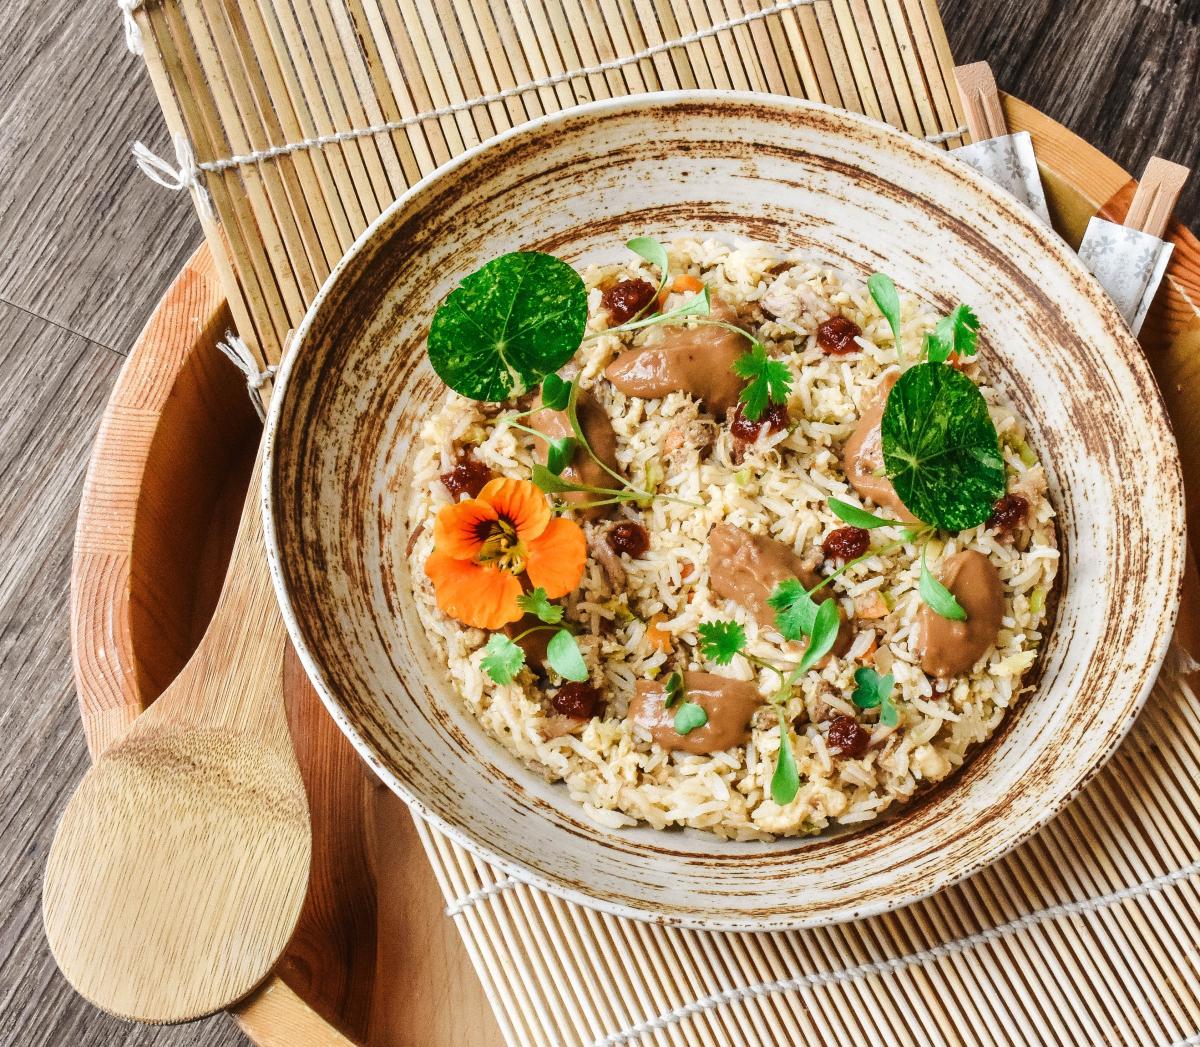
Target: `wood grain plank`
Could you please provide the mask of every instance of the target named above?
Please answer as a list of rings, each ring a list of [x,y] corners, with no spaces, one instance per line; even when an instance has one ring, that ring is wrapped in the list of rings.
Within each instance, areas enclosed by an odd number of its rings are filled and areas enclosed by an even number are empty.
[[[230,1020],[223,1016],[181,1029],[136,1027],[102,1015],[78,998],[58,973],[43,939],[40,912],[41,873],[57,815],[88,762],[71,677],[66,603],[75,518],[87,455],[99,417],[123,359],[118,354],[11,306],[0,304],[0,484],[7,495],[0,504],[0,548],[21,552],[4,558],[0,573],[0,684],[12,699],[0,706],[0,812],[0,1041],[6,1044],[93,1047],[158,1045],[224,1047],[243,1041]]]
[[[1002,0],[984,4],[961,0],[942,0],[941,11],[956,62],[989,61],[1001,90],[1016,95],[1092,143],[1130,171],[1140,172],[1155,153],[1196,169],[1200,160],[1200,125],[1194,108],[1200,93],[1200,6],[1192,0],[1158,3],[1118,0]],[[1181,222],[1194,228],[1200,221],[1200,177],[1191,178],[1176,213]]]
[[[0,299],[30,310],[106,346],[125,352],[164,288],[202,239],[185,194],[172,194],[148,181],[133,164],[128,143],[142,139],[153,150],[169,156],[165,127],[140,62],[124,49],[117,11],[108,4],[77,4],[67,0],[13,0],[5,6],[5,23],[22,29],[0,33],[0,268]]]

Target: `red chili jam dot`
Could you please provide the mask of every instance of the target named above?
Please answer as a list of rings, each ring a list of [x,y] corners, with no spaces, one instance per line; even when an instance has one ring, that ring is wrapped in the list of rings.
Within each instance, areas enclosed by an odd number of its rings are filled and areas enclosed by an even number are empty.
[[[596,715],[601,703],[601,693],[597,688],[587,683],[579,682],[567,682],[551,697],[551,703],[557,712],[567,717],[579,720],[587,720]]]
[[[639,558],[645,554],[649,548],[649,534],[643,526],[633,521],[620,521],[609,529],[606,535],[606,539],[611,549],[619,555],[624,553],[635,559]]]
[[[475,458],[470,451],[464,449],[459,452],[458,460],[451,471],[441,475],[440,479],[452,497],[456,499],[465,491],[473,498],[478,497],[482,489],[492,477],[490,469]]]
[[[822,549],[827,557],[844,560],[851,560],[863,555],[867,550],[870,539],[869,532],[861,528],[848,526],[833,530],[822,542]]]
[[[996,504],[991,515],[986,522],[987,527],[1002,535],[1010,534],[1024,522],[1029,508],[1028,500],[1021,495],[1013,494],[1005,494]]]
[[[828,727],[827,742],[831,751],[842,756],[859,760],[866,754],[870,741],[870,734],[860,726],[854,718],[845,715],[835,718]]]
[[[617,283],[604,292],[601,299],[601,305],[609,314],[610,326],[618,326],[630,320],[636,315],[655,297],[656,289],[653,285],[643,279],[627,279]]]
[[[765,427],[770,432],[781,432],[791,423],[786,404],[769,403],[757,422],[746,417],[743,412],[744,405],[739,403],[729,429],[736,443],[743,445],[753,443]]]
[[[828,319],[820,324],[817,329],[817,341],[820,348],[826,355],[843,355],[861,351],[855,340],[862,332],[859,326],[851,320],[841,315],[837,315]]]

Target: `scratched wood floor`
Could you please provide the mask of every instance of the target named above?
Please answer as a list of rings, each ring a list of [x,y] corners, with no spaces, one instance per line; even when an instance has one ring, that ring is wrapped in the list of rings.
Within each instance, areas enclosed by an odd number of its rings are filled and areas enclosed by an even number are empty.
[[[222,1047],[244,1041],[225,1016],[174,1029],[134,1027],[101,1015],[74,996],[58,974],[44,944],[39,917],[39,880],[55,819],[86,764],[86,752],[77,726],[70,672],[66,604],[73,523],[90,441],[124,355],[167,284],[200,239],[185,201],[146,181],[129,162],[128,142],[140,138],[165,155],[165,138],[147,79],[123,46],[115,4],[48,0],[0,0],[0,19],[21,29],[0,36],[0,753],[0,1044],[27,1046],[145,1045]],[[1054,116],[1135,171],[1155,152],[1200,169],[1200,0],[942,0],[943,13],[957,60],[990,59],[1001,85]],[[1188,188],[1180,213],[1195,229],[1200,217],[1200,176]]]

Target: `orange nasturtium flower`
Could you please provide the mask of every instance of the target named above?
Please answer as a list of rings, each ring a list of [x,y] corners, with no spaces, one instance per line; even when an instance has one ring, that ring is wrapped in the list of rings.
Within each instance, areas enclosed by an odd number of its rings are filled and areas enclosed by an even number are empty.
[[[582,529],[573,521],[554,517],[545,494],[530,481],[500,478],[489,481],[477,497],[442,507],[434,523],[434,550],[425,563],[425,572],[432,581],[439,608],[448,615],[471,627],[494,630],[523,617],[517,601],[523,590],[520,576],[525,573],[532,587],[544,589],[549,600],[564,596],[580,584],[585,566],[586,544]]]

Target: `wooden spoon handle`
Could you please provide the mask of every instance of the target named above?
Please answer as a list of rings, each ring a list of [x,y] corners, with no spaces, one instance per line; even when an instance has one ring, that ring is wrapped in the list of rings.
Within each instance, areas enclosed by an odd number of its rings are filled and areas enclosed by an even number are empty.
[[[224,584],[215,611],[204,637],[174,683],[133,725],[131,733],[184,724],[246,732],[273,748],[291,753],[292,745],[279,689],[286,641],[286,629],[274,595],[264,538],[261,493],[263,449],[260,445]]]

